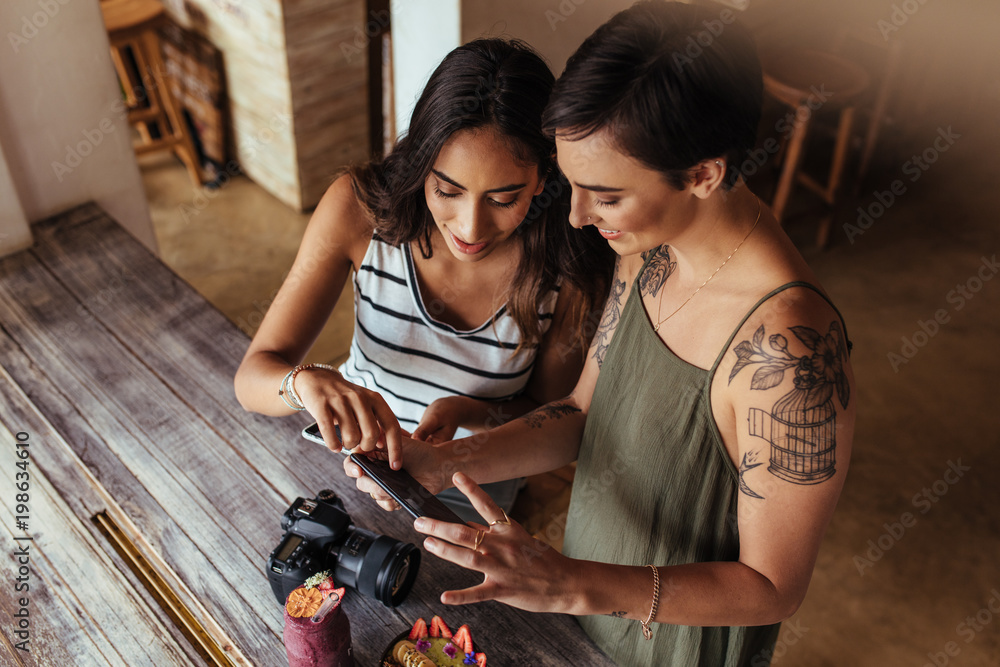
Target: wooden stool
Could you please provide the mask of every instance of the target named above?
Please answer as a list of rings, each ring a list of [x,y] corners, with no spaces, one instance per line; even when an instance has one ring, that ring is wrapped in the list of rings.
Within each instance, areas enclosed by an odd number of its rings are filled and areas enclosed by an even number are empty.
[[[105,0],[100,3],[110,41],[112,58],[128,105],[128,122],[137,128],[141,139],[133,146],[137,155],[171,149],[184,163],[195,185],[201,185],[202,179],[196,149],[180,109],[170,90],[168,75],[160,54],[160,46],[157,30],[167,19],[164,8],[158,0]],[[151,126],[156,126],[157,137],[150,131]]]
[[[831,209],[835,204],[852,130],[855,100],[869,86],[869,77],[861,67],[839,56],[829,53],[807,50],[794,50],[763,57],[765,92],[795,110],[791,131],[787,138],[777,186],[772,204],[773,213],[780,223],[794,183],[800,183],[818,195]],[[813,113],[820,109],[841,109],[833,154],[826,183],[822,184],[807,174],[798,172],[803,155],[805,142]],[[825,247],[833,217],[833,211],[821,221],[816,241],[818,247]]]
[[[843,27],[837,32],[831,51],[859,63],[858,55],[864,52],[878,54],[880,63],[866,63],[874,69],[871,84],[871,89],[864,97],[869,98],[866,105],[863,99],[858,109],[863,115],[867,114],[867,126],[865,132],[852,195],[856,196],[871,164],[877,142],[887,115],[893,86],[897,83],[899,70],[902,64],[904,40],[894,35],[888,42],[876,26],[868,23],[862,23]]]

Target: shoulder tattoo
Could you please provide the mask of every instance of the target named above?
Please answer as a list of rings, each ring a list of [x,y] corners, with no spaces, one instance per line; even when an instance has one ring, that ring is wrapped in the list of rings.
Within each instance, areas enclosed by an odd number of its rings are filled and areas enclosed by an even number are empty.
[[[644,252],[642,256],[644,260],[649,260],[639,280],[640,293],[644,296],[656,296],[667,280],[676,268],[676,262],[672,262],[669,253],[669,246],[663,245],[655,249]],[[652,253],[652,259],[649,258]]]
[[[771,334],[764,346],[765,328],[762,324],[750,339],[741,342],[732,349],[737,358],[729,376],[729,384],[747,366],[757,366],[750,380],[750,390],[769,390],[784,381],[786,371],[793,372],[793,388],[776,401],[769,412],[756,408],[749,408],[748,420],[750,435],[761,438],[770,444],[770,456],[767,471],[784,481],[801,485],[818,484],[832,477],[836,471],[836,409],[834,398],[846,409],[850,399],[850,388],[845,369],[848,358],[846,341],[839,321],[832,321],[826,335],[806,326],[793,326],[788,329],[806,349],[806,353],[798,356],[789,351],[789,341],[783,334]],[[744,478],[745,474],[760,465],[756,460],[756,451],[744,455],[739,471],[739,488],[742,493],[752,498],[763,498],[752,490]]]

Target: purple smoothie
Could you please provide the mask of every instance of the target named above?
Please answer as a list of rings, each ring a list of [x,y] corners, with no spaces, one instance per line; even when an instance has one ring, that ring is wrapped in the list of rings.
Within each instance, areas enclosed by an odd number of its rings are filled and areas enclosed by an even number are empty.
[[[350,624],[346,614],[338,601],[319,623],[313,623],[310,617],[292,617],[284,609],[284,627],[283,638],[290,667],[354,667],[351,646]]]

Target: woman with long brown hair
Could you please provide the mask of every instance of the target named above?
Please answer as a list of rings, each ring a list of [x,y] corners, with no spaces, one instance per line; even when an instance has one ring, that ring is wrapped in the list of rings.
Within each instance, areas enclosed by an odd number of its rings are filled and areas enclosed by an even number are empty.
[[[596,234],[580,235],[567,225],[569,189],[554,167],[554,142],[541,131],[541,116],[555,79],[541,58],[523,43],[499,39],[477,40],[453,50],[432,74],[414,109],[408,132],[384,159],[351,169],[333,183],[313,214],[293,267],[245,356],[235,380],[238,399],[247,410],[282,416],[304,408],[314,417],[330,449],[386,447],[390,459],[395,461],[403,432],[434,443],[489,428],[569,392],[579,375],[589,338],[588,317],[600,308],[610,277],[613,256]],[[348,360],[338,368],[300,364],[328,318],[350,273],[354,273],[355,330]],[[517,487],[517,480],[491,486],[495,500],[509,509]]]

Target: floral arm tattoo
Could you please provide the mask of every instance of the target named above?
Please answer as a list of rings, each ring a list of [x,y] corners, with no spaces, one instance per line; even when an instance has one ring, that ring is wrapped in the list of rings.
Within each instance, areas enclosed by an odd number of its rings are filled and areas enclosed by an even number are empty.
[[[530,428],[541,428],[545,421],[552,419],[559,419],[565,416],[581,412],[580,409],[562,401],[558,401],[540,407],[522,417]]]
[[[620,261],[616,261],[615,272],[611,289],[606,304],[605,310],[591,346],[593,357],[597,360],[598,368],[602,366],[610,341],[611,335],[616,327],[621,315],[621,299],[625,292],[626,285],[624,281],[619,280],[618,273]]]
[[[842,408],[846,409],[850,399],[850,386],[845,370],[848,357],[848,348],[840,321],[833,321],[824,335],[809,327],[795,326],[788,329],[808,350],[807,354],[798,357],[790,352],[788,339],[783,334],[772,334],[768,339],[768,348],[764,347],[765,327],[761,325],[750,340],[741,341],[734,349],[737,359],[729,377],[729,384],[746,366],[759,365],[751,378],[750,390],[768,390],[780,384],[788,370],[794,371],[793,389],[778,399],[769,413],[757,408],[750,408],[748,418],[750,435],[761,438],[771,444],[768,472],[781,479],[799,485],[818,484],[832,477],[836,471],[836,418],[835,395]],[[757,451],[744,454],[739,471],[739,488],[742,493],[752,498],[764,498],[750,487],[744,476],[763,462],[756,462]]]

